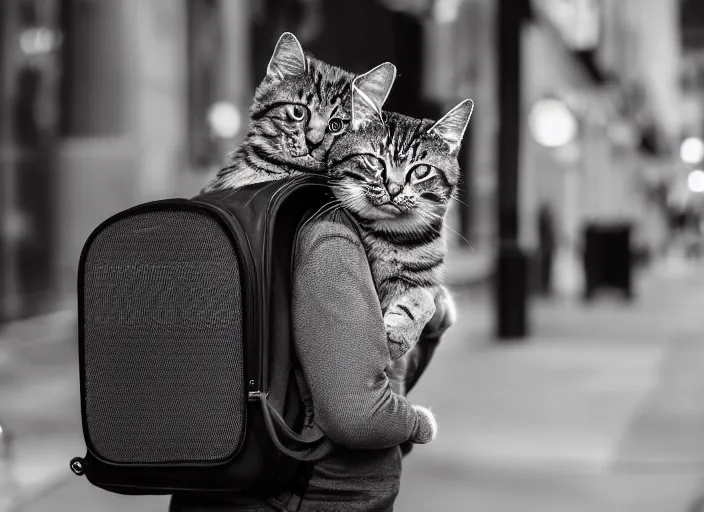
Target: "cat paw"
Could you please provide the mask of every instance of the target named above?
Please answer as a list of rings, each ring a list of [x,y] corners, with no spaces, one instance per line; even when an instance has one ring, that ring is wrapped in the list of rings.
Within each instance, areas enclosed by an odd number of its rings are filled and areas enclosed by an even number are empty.
[[[419,288],[414,288],[395,299],[389,306],[384,316],[384,320],[391,359],[395,360],[401,357],[416,344],[425,326],[435,313],[436,307],[434,297],[427,289]]]
[[[415,327],[412,322],[407,321],[399,315],[392,315],[385,318],[386,333],[390,357],[392,361],[402,358],[412,347],[420,335],[420,330],[417,334]]]

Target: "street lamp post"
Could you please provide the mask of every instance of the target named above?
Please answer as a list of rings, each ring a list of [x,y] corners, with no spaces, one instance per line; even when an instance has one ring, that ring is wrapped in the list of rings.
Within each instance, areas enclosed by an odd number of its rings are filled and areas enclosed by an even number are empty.
[[[499,242],[496,265],[495,287],[496,310],[496,335],[501,340],[525,338],[528,334],[527,317],[527,258],[519,243],[519,148],[521,132],[521,35],[523,23],[530,13],[529,0],[499,0],[498,7],[497,31],[498,37],[499,123],[498,146],[498,232]]]

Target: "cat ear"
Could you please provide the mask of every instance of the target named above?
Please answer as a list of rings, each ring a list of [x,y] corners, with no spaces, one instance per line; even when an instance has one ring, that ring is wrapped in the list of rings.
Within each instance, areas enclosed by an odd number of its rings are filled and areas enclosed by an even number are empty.
[[[396,76],[396,69],[394,65],[388,62],[378,66],[366,73],[357,77],[352,84],[352,129],[355,131],[376,120],[381,120],[381,110],[388,96]]]
[[[352,87],[352,113],[351,126],[353,131],[356,131],[377,120],[381,120],[381,112],[370,98],[353,84]]]
[[[474,104],[471,98],[463,101],[456,106],[430,128],[429,132],[439,136],[449,147],[451,153],[455,153],[459,150],[462,140],[473,110]]]
[[[267,70],[267,75],[282,79],[288,76],[297,76],[306,72],[306,64],[305,55],[299,42],[295,36],[289,32],[285,32],[280,36],[268,65]]]
[[[380,112],[387,99],[396,78],[396,68],[393,64],[386,62],[377,66],[371,70],[355,78],[354,85],[368,97],[377,107]]]

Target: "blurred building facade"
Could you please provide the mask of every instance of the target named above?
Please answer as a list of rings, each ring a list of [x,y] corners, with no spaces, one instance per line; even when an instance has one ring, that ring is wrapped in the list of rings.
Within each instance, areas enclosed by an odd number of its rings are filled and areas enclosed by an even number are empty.
[[[682,30],[681,42],[683,51],[682,86],[683,99],[681,109],[681,113],[683,121],[683,138],[692,137],[704,139],[704,5],[700,2],[689,0],[683,0],[680,15]],[[704,212],[704,201],[701,193],[693,193],[687,185],[687,181],[689,173],[696,170],[701,170],[701,163],[690,163],[682,162],[671,172],[671,182],[678,184],[680,190],[684,189],[683,203],[697,212],[701,216]]]
[[[481,81],[489,62],[478,49],[491,47],[491,32],[485,29],[488,10],[475,10],[488,2],[450,2],[439,10],[430,2],[416,2],[410,11],[406,2],[367,0],[360,2],[252,0],[7,0],[0,3],[2,100],[0,140],[2,145],[2,284],[0,298],[3,320],[35,314],[58,307],[73,307],[78,257],[88,233],[111,214],[142,201],[176,195],[193,196],[225,160],[244,132],[253,88],[263,74],[277,37],[285,30],[295,32],[305,47],[319,57],[360,73],[384,61],[395,61],[401,73],[387,107],[415,116],[438,117],[464,97],[489,105],[473,91],[480,88],[488,97],[491,87]],[[485,209],[472,207],[474,188],[473,179],[463,179],[463,189],[453,223],[459,239],[474,238],[474,214]],[[466,142],[462,158],[469,177],[477,145]],[[427,68],[433,50],[443,54],[434,69]],[[453,40],[443,40],[444,28],[461,28],[452,32]],[[225,126],[226,135],[214,136],[218,123]],[[436,85],[449,79],[451,88]]]
[[[74,301],[78,257],[84,241],[92,229],[109,215],[143,201],[174,195],[194,195],[203,183],[204,176],[192,170],[223,159],[225,149],[212,144],[213,159],[203,162],[197,155],[207,112],[203,102],[219,98],[233,103],[245,112],[251,95],[248,68],[249,1],[239,0],[225,2],[153,0],[7,0],[0,4],[1,35],[0,76],[2,80],[1,143],[2,203],[0,207],[2,226],[2,283],[0,299],[3,320],[35,314],[62,306],[64,300]],[[188,57],[201,57],[203,33],[213,32],[213,20],[224,29],[215,41],[210,63]],[[194,110],[204,122],[188,122]]]
[[[438,117],[465,97],[474,99],[476,107],[462,149],[463,177],[449,220],[451,246],[461,260],[493,253],[496,237],[497,151],[498,111],[496,1],[490,0],[3,0],[0,4],[0,130],[1,320],[72,304],[79,251],[91,230],[109,215],[136,203],[168,196],[193,196],[223,162],[246,128],[248,105],[278,36],[287,29],[297,35],[306,49],[325,60],[360,73],[387,59],[395,63],[400,72],[386,108],[417,116]],[[701,127],[701,119],[684,116],[679,95],[680,0],[532,0],[534,15],[523,31],[523,58],[521,168],[521,241],[533,253],[538,243],[538,211],[549,204],[573,260],[577,257],[580,233],[585,223],[629,220],[650,244],[657,245],[657,217],[650,218],[638,184],[672,172],[672,150],[684,125]],[[558,149],[538,144],[530,130],[533,107],[544,98],[556,98],[567,106],[578,124],[575,138]],[[684,59],[704,61],[692,50]],[[575,43],[570,34],[584,38]]]
[[[15,316],[26,310],[47,308],[53,275],[51,268],[55,258],[57,224],[54,214],[58,120],[58,68],[56,60],[50,52],[55,43],[51,29],[40,31],[35,28],[41,25],[48,27],[57,20],[56,4],[29,5],[16,2],[4,2],[0,6],[0,225],[0,256],[2,262],[0,280],[0,318]]]
[[[651,174],[671,168],[682,125],[680,103],[679,0],[620,0],[557,2],[542,0],[533,2],[533,20],[526,26],[523,38],[525,87],[523,93],[525,131],[522,140],[522,244],[533,253],[539,244],[538,213],[544,207],[550,208],[558,220],[558,255],[555,271],[561,278],[564,293],[577,293],[583,286],[581,259],[584,248],[584,228],[590,225],[606,226],[624,224],[630,225],[633,244],[657,248],[663,239],[662,216],[653,215],[646,198],[647,183]],[[537,131],[558,127],[575,130],[572,139],[559,142],[555,148],[541,142]],[[561,121],[559,113],[536,109],[545,99],[556,99],[574,119]]]

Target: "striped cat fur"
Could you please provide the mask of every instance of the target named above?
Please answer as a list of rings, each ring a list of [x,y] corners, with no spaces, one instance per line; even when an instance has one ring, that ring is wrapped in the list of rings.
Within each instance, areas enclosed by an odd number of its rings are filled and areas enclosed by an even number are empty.
[[[265,77],[255,90],[254,100],[250,109],[250,123],[248,132],[239,148],[231,154],[229,164],[218,172],[214,179],[203,189],[203,193],[220,189],[236,189],[254,183],[288,178],[308,172],[324,173],[326,169],[325,160],[333,141],[348,128],[351,117],[351,85],[356,75],[321,61],[305,53],[293,33],[284,33],[277,43]],[[372,98],[376,96],[385,101],[396,73],[395,66],[385,63],[356,78],[357,86]]]
[[[396,378],[397,390],[404,393],[409,367],[417,364],[409,352],[439,308],[441,314],[436,329],[443,331],[454,321],[454,308],[450,294],[442,284],[442,267],[447,251],[443,228],[445,217],[460,176],[460,169],[457,157],[462,139],[473,110],[473,100],[464,100],[438,121],[411,118],[397,113],[382,112],[381,105],[353,86],[351,128],[339,138],[331,149],[328,160],[330,184],[339,203],[355,217],[359,224],[383,311],[392,359],[396,360],[388,373]],[[432,335],[438,337],[442,332],[435,331]]]

